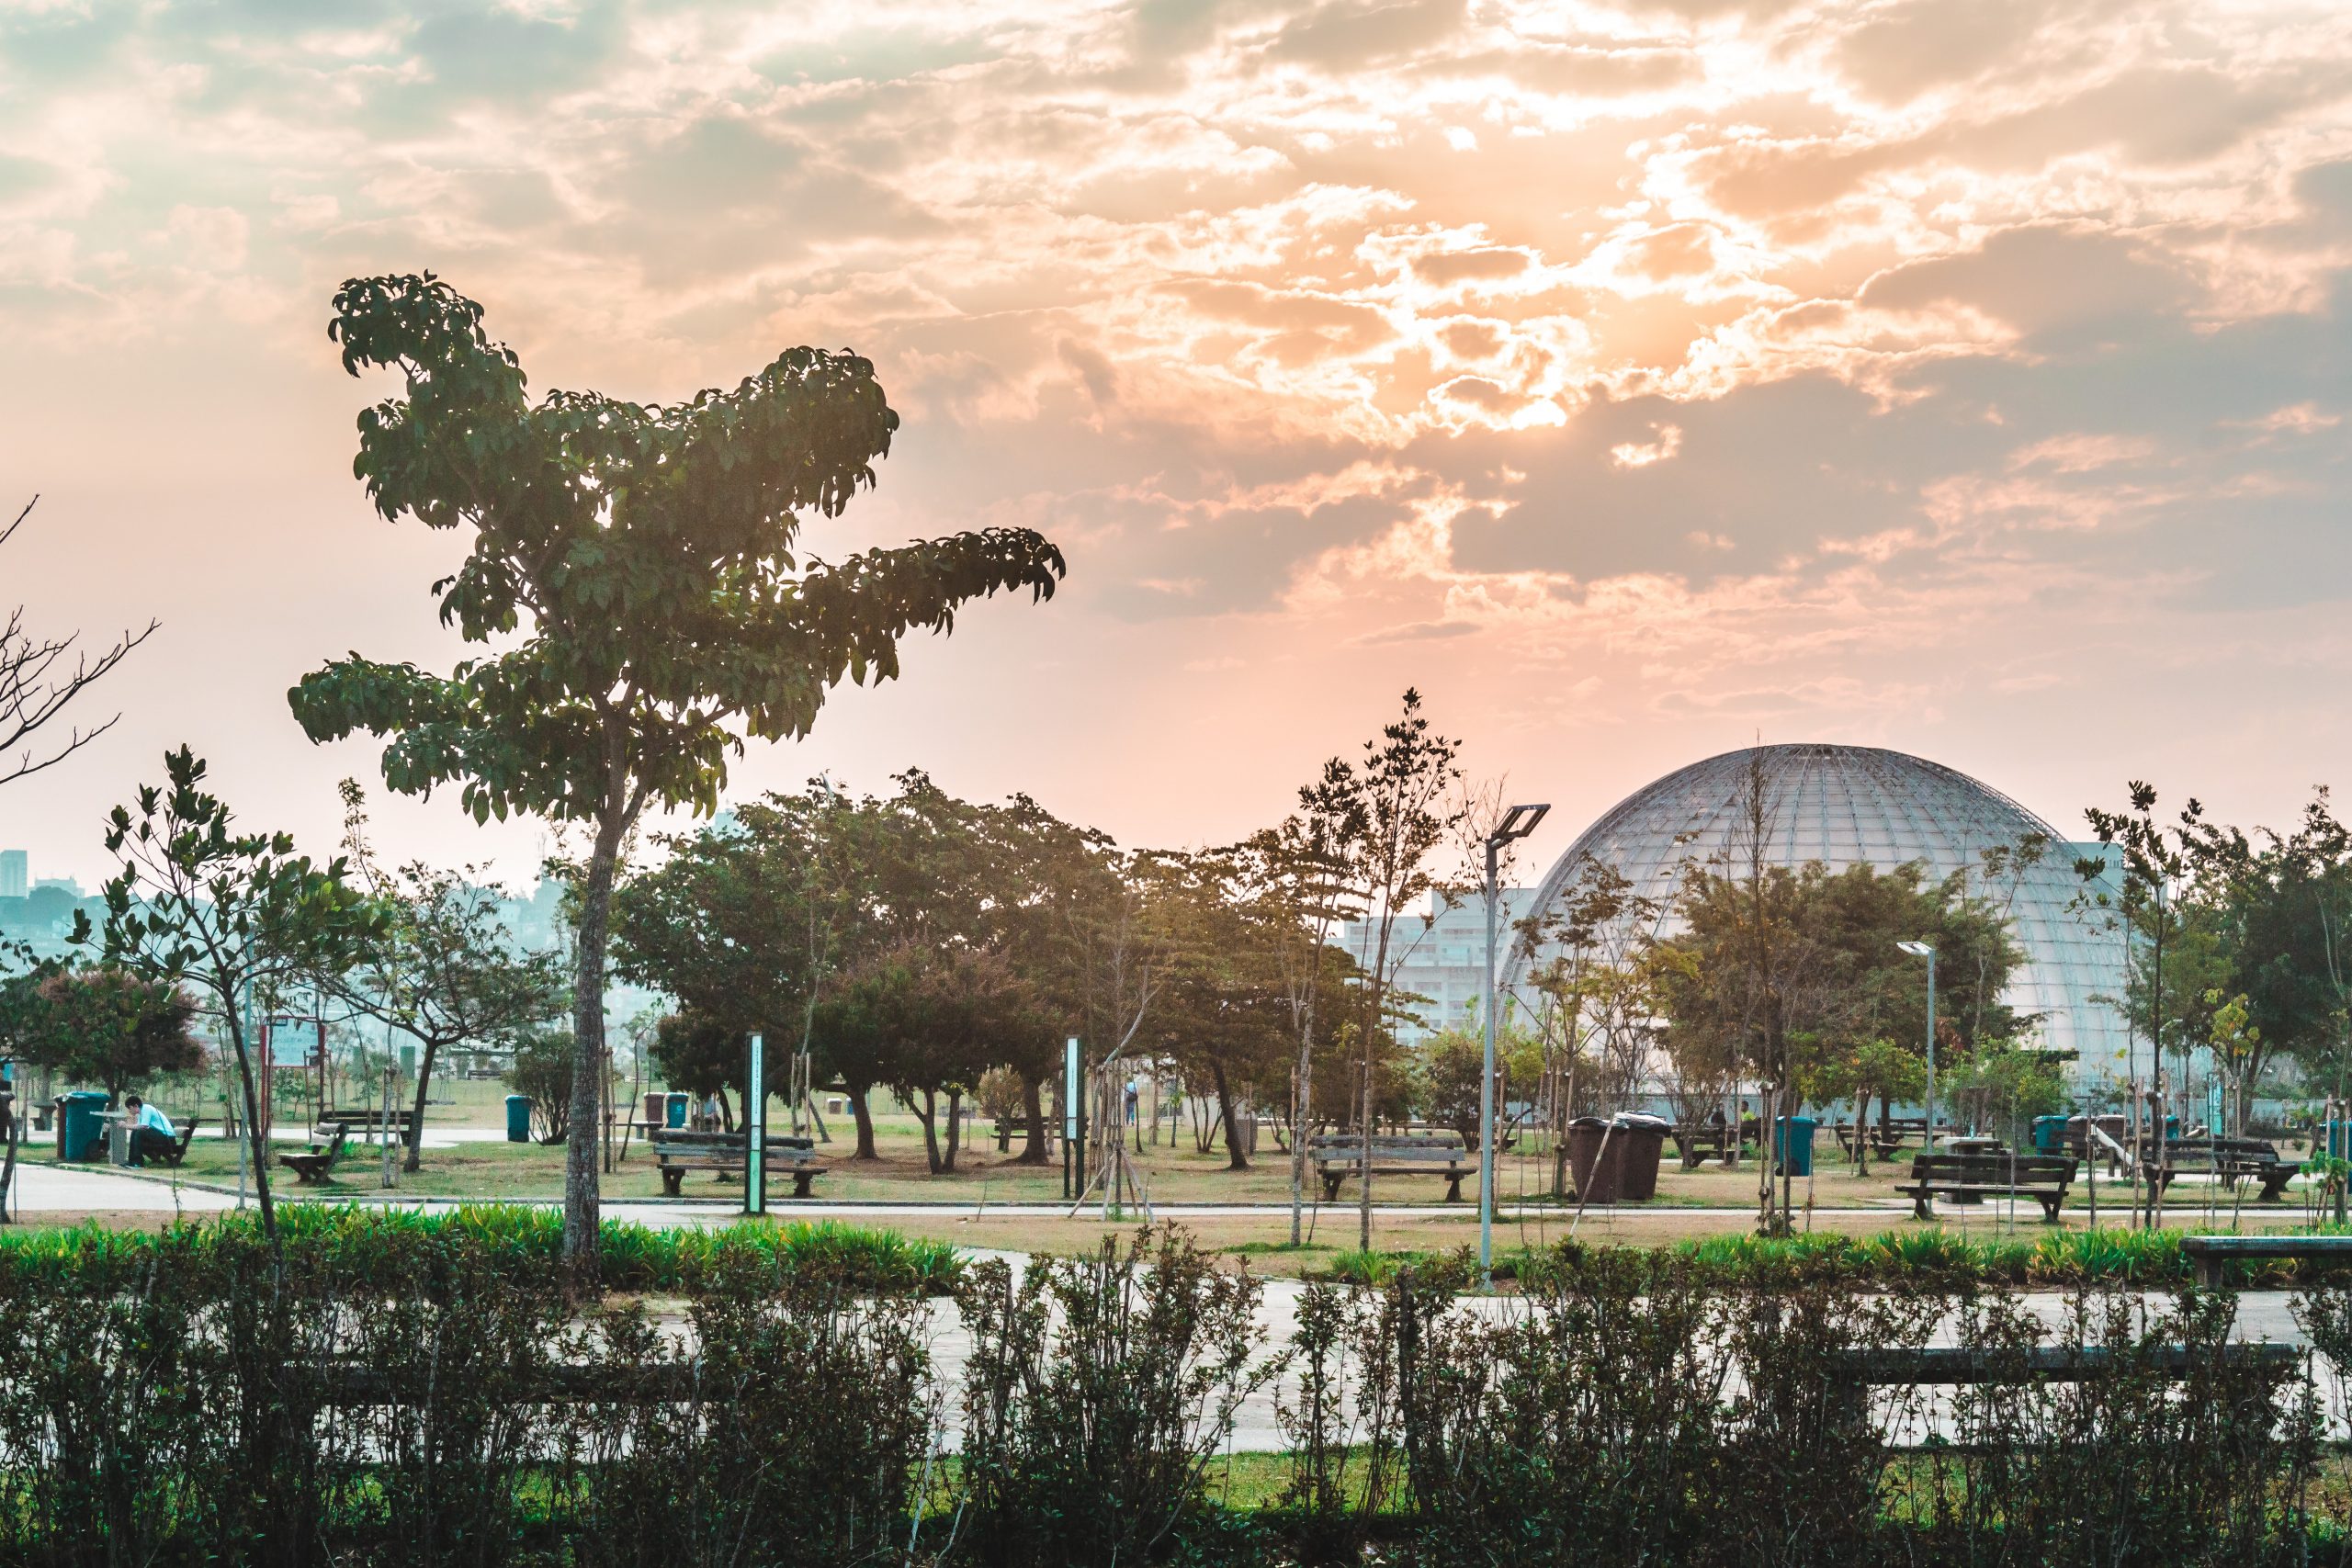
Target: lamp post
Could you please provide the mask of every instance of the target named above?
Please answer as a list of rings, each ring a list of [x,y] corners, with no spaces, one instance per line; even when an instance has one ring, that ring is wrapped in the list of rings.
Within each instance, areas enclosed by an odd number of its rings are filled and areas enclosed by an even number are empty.
[[[1927,964],[1926,1122],[1922,1152],[1933,1154],[1935,1094],[1935,1016],[1936,990],[1935,987],[1936,950],[1931,944],[1916,940],[1898,942],[1899,949],[1911,956],[1925,958]]]
[[[1528,836],[1549,811],[1548,804],[1512,806],[1485,840],[1486,957],[1484,997],[1484,1068],[1481,1089],[1480,1138],[1481,1143],[1479,1265],[1484,1287],[1491,1292],[1491,1235],[1494,1192],[1495,1083],[1497,1049],[1498,886],[1499,855],[1503,846]]]

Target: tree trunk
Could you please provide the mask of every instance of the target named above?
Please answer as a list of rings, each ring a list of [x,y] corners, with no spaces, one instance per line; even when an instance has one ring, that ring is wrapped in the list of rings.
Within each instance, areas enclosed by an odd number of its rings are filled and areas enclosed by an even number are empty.
[[[1373,1223],[1372,1190],[1372,1141],[1374,1134],[1374,1072],[1371,1045],[1368,1038],[1363,1060],[1363,1088],[1361,1108],[1360,1150],[1362,1165],[1358,1173],[1360,1191],[1359,1213],[1360,1226],[1359,1251],[1368,1255],[1372,1247]]]
[[[939,1144],[934,1121],[935,1102],[934,1090],[926,1087],[922,1091],[922,1104],[918,1113],[922,1122],[925,1143],[928,1172],[934,1176],[942,1173]]]
[[[1041,1083],[1036,1078],[1024,1079],[1023,1092],[1026,1129],[1024,1147],[1014,1164],[1044,1166],[1049,1163],[1046,1148],[1045,1120]]]
[[[600,824],[582,890],[576,953],[574,1009],[575,1044],[565,1165],[564,1257],[583,1280],[593,1269],[600,1252],[600,1200],[597,1126],[605,1055],[604,992],[610,903],[625,823],[617,807],[609,809]]]
[[[1238,1171],[1250,1169],[1250,1162],[1236,1134],[1233,1100],[1224,1064],[1219,1060],[1213,1059],[1210,1065],[1216,1096],[1219,1114],[1224,1125],[1228,1170]]]
[[[947,1099],[947,1123],[944,1143],[944,1159],[940,1170],[944,1174],[950,1174],[954,1172],[960,1144],[961,1111],[961,1089],[950,1089]]]
[[[718,1101],[721,1121],[721,1131],[731,1133],[736,1130],[736,1120],[733,1114],[732,1102],[723,1083],[714,1090],[714,1097]]]
[[[237,1001],[232,994],[225,998],[228,1026],[238,1066],[246,1118],[246,1133],[264,1235],[272,1254],[274,1280],[283,1277],[283,1248],[277,1228],[273,1199],[269,1186],[267,1151],[249,1053],[236,1012]]]
[[[1869,1174],[1868,1158],[1869,1139],[1867,1112],[1871,1095],[1860,1092],[1857,1097],[1854,1131],[1856,1164],[1858,1176],[1867,1178]]]
[[[407,1146],[402,1168],[409,1174],[421,1171],[421,1142],[427,1100],[428,1084],[437,1053],[439,1042],[429,1038],[421,1038],[418,1076],[412,1126],[405,1138]]]
[[[1291,1134],[1291,1245],[1295,1247],[1303,1244],[1302,1215],[1306,1190],[1307,1130],[1311,1121],[1312,1061],[1311,1056],[1312,1004],[1310,999],[1306,1022],[1302,1024],[1298,1057],[1294,1073],[1294,1101]]]
[[[870,1161],[878,1158],[876,1147],[874,1127],[869,1101],[870,1085],[849,1084],[845,1079],[845,1092],[851,1107],[856,1134],[856,1147],[854,1159]]]

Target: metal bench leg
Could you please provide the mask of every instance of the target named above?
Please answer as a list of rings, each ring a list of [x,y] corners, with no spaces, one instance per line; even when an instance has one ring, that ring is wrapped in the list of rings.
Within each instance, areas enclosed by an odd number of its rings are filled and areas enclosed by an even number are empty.
[[[2061,1199],[2050,1197],[2043,1197],[2040,1200],[2045,1214],[2045,1224],[2057,1224],[2060,1215]]]
[[[2219,1289],[2222,1282],[2222,1258],[2213,1256],[2200,1256],[2196,1258],[2197,1280],[2200,1288]]]
[[[1460,1187],[1462,1179],[1461,1176],[1448,1176],[1448,1189],[1444,1201],[1451,1203],[1461,1201]]]
[[[679,1169],[664,1169],[661,1172],[662,1179],[665,1194],[673,1197],[680,1195],[684,1171]]]
[[[1324,1190],[1324,1200],[1328,1202],[1337,1202],[1340,1177],[1326,1176],[1321,1179]]]
[[[809,1199],[812,1195],[812,1184],[815,1173],[808,1171],[796,1171],[794,1198],[798,1199]]]
[[[1934,1217],[1928,1197],[1920,1196],[1914,1199],[1914,1208],[1915,1217],[1921,1221],[1931,1221]]]

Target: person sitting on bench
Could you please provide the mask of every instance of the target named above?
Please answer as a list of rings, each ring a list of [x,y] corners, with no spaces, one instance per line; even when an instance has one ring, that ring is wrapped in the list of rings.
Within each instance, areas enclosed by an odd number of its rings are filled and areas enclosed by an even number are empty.
[[[170,1155],[176,1147],[176,1128],[167,1116],[155,1107],[145,1103],[139,1095],[126,1097],[125,1110],[132,1118],[129,1134],[129,1164],[134,1167],[142,1166],[147,1154]]]

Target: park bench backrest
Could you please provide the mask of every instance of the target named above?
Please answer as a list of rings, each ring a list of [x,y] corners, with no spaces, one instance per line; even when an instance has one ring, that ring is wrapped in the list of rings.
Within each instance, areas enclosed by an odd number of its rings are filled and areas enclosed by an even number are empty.
[[[1375,1158],[1427,1153],[1459,1155],[1466,1153],[1466,1145],[1457,1134],[1415,1135],[1374,1134],[1369,1141]],[[1361,1153],[1366,1141],[1360,1135],[1322,1135],[1310,1140],[1309,1149],[1319,1156],[1340,1157]]]
[[[1936,1182],[1983,1185],[2066,1184],[2076,1176],[2077,1162],[2066,1156],[1938,1154],[1916,1156],[1912,1164],[1912,1179],[1916,1182]]]
[[[657,1131],[653,1135],[656,1146],[695,1147],[741,1150],[747,1146],[748,1137],[744,1132],[713,1133],[669,1129]],[[814,1139],[810,1136],[770,1132],[763,1142],[767,1148],[788,1147],[814,1147]]]
[[[743,1139],[736,1138],[718,1143],[681,1142],[657,1137],[652,1145],[658,1160],[709,1160],[744,1162],[748,1152]],[[820,1157],[812,1144],[807,1139],[787,1140],[769,1139],[763,1145],[765,1157],[771,1161],[807,1162]]]

